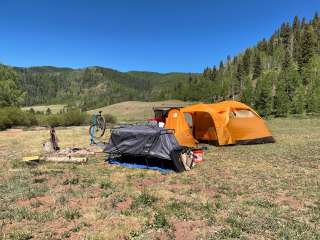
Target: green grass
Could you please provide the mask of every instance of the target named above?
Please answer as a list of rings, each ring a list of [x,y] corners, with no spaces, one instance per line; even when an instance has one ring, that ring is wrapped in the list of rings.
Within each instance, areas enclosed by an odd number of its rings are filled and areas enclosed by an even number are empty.
[[[91,157],[86,165],[55,164],[50,163],[31,166],[21,163],[22,156],[41,153],[41,142],[48,138],[48,130],[26,131],[17,132],[14,136],[10,132],[0,132],[0,163],[2,167],[0,171],[0,239],[97,239],[158,239],[164,236],[170,239],[187,237],[194,239],[320,239],[320,176],[319,172],[320,162],[320,118],[309,118],[291,119],[268,119],[268,124],[277,142],[272,144],[244,146],[218,147],[210,146],[205,153],[205,161],[189,172],[162,175],[158,172],[138,169],[128,169],[103,163],[104,158]],[[57,129],[61,147],[72,146],[88,146],[87,129],[82,127]]]

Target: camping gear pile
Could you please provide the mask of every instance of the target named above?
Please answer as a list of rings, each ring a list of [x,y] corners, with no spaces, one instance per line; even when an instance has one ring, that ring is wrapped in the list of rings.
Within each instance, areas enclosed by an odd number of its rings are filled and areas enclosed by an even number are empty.
[[[121,159],[117,162],[141,159],[149,165],[158,161],[162,160],[161,164],[168,163],[172,163],[175,170],[180,171],[190,170],[195,164],[203,161],[204,151],[196,146],[200,143],[211,143],[219,146],[239,144],[249,144],[272,143],[275,141],[262,118],[250,107],[242,103],[235,101],[226,101],[214,104],[197,104],[184,107],[168,107],[154,108],[155,117],[150,120],[154,126],[138,125],[124,125],[111,130],[111,136],[109,142],[106,146],[104,151],[110,154],[109,160]]]
[[[43,143],[43,153],[39,156],[27,156],[23,157],[22,161],[30,164],[37,163],[44,161],[48,162],[69,163],[85,163],[88,161],[88,157],[102,152],[101,148],[91,146],[88,148],[70,147],[64,148],[60,148],[58,145],[59,140],[58,139],[56,132],[54,128],[50,128],[50,136],[49,140]]]
[[[136,162],[139,160],[143,162],[148,166],[155,166],[157,165],[164,168],[170,168],[170,165],[175,170],[179,172],[190,170],[193,165],[193,156],[189,148],[179,145],[174,135],[173,131],[169,129],[165,129],[155,125],[122,125],[111,130],[111,136],[109,142],[105,147],[104,151],[110,154],[109,160],[112,161],[118,160],[120,162],[130,162],[130,159]]]

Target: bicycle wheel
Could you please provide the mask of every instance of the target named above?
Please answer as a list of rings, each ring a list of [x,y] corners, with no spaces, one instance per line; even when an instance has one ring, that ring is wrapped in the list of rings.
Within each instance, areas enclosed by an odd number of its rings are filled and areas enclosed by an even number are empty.
[[[104,135],[106,128],[106,124],[105,120],[103,116],[97,116],[97,124],[96,126],[98,127],[100,131],[100,136],[98,137],[102,137]]]
[[[96,140],[99,140],[99,137],[100,139],[103,135],[105,130],[100,127],[97,125],[91,125],[89,129],[89,134],[91,138],[94,141],[92,142],[96,142]]]

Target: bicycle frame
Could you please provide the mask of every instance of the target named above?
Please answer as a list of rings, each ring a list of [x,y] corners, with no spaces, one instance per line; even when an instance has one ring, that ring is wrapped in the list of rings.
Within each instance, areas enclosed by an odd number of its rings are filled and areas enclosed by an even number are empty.
[[[97,114],[93,114],[92,119],[92,123],[91,121],[92,126],[90,134],[90,145],[94,144],[95,143],[94,140],[94,133],[97,122]]]

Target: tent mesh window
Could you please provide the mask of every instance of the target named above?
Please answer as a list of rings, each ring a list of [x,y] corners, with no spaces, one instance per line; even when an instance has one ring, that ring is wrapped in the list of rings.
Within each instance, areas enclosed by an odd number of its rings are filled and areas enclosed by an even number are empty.
[[[241,110],[234,110],[230,112],[229,116],[232,118],[251,118],[255,117],[255,115],[252,111],[248,110],[244,110],[240,109]]]

